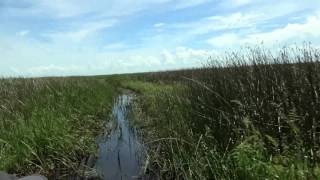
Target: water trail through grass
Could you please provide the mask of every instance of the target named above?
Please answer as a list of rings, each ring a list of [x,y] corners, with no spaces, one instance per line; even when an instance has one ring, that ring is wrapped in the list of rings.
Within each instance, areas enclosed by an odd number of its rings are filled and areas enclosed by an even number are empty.
[[[99,157],[97,163],[97,169],[100,175],[105,179],[135,179],[139,175],[142,165],[144,158],[144,147],[139,140],[137,134],[137,130],[129,125],[130,116],[129,116],[130,105],[132,101],[133,95],[120,95],[117,99],[113,107],[112,116],[114,124],[113,128],[109,137],[101,138],[99,141]]]

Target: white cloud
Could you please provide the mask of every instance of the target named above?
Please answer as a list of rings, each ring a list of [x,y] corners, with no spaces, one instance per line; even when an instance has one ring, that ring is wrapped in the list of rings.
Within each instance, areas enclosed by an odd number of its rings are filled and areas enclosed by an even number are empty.
[[[160,53],[148,53],[147,49],[138,50],[134,50],[129,52],[124,52],[123,54],[107,55],[104,57],[108,57],[108,62],[116,61],[117,66],[112,65],[116,69],[116,73],[123,72],[156,71],[161,70],[175,69],[197,67],[201,66],[207,62],[208,58],[212,55],[216,54],[216,51],[211,51],[199,49],[195,49],[184,47],[178,47],[172,50],[165,49]]]
[[[200,66],[207,61],[207,59],[211,56],[216,54],[217,52],[213,50],[210,51],[201,49],[193,49],[185,47],[177,47],[174,51],[170,51],[166,49],[161,53],[162,57],[162,61],[164,64],[173,65],[173,64],[182,66],[183,67],[187,67]]]
[[[264,14],[254,13],[246,13],[236,12],[223,16],[211,16],[202,18],[199,20],[195,21],[178,23],[166,24],[166,31],[155,31],[158,33],[151,36],[142,36],[146,43],[152,42],[152,44],[170,44],[174,46],[183,46],[185,42],[192,41],[198,41],[198,43],[205,43],[204,39],[197,39],[204,35],[206,36],[223,31],[227,32],[232,31],[242,32],[243,30],[247,31],[251,31],[255,29],[257,25],[264,22],[265,18]]]
[[[83,66],[69,65],[61,66],[50,64],[52,65],[42,66],[31,67],[26,70],[27,73],[32,75],[36,75],[49,73],[53,73],[53,72],[58,74],[61,73],[78,73],[80,71],[84,70],[84,68]]]
[[[201,18],[200,20],[188,22],[176,23],[165,23],[165,31],[161,28],[156,28],[156,33],[149,36],[142,36],[143,43],[153,45],[151,46],[159,45],[159,48],[163,48],[163,44],[168,44],[172,47],[177,46],[184,46],[184,43],[192,41],[198,41],[198,43],[207,43],[202,39],[197,39],[204,35],[209,35],[217,32],[224,31],[229,31],[236,30],[249,29],[251,31],[255,28],[258,23],[262,23],[266,17],[262,14],[248,13],[235,12],[224,16],[212,16]],[[160,25],[155,26],[162,26],[162,24],[158,24]]]
[[[289,14],[295,12],[300,12],[298,11],[309,9],[309,10],[314,9],[320,5],[319,1],[317,0],[306,0],[302,1],[294,0],[267,0],[269,1],[263,0],[224,0],[217,4],[220,9],[237,9],[241,8],[247,11],[251,11],[262,12],[269,14],[271,16],[276,16],[282,14]]]
[[[165,7],[169,10],[174,10],[186,8],[202,4],[210,0],[187,0],[189,1],[181,0],[141,0],[137,1],[129,0],[105,0],[107,1],[99,0],[36,0],[26,0],[25,3],[29,8],[17,8],[21,6],[21,2],[6,3],[2,4],[8,9],[7,13],[13,16],[20,15],[27,16],[40,15],[44,15],[55,18],[67,18],[81,16],[87,14],[94,14],[103,17],[118,17],[128,15],[139,12],[145,10],[157,9],[160,5]]]
[[[232,0],[231,3],[237,6],[247,5],[248,4],[252,2],[252,0]]]
[[[114,50],[118,50],[123,49],[128,47],[125,43],[117,42],[119,43],[114,43],[108,44],[103,47],[103,50],[111,51]]]
[[[190,7],[199,5],[210,1],[211,0],[187,0],[189,1],[183,0],[177,0],[176,3],[176,4],[174,8],[177,9],[181,9]]]
[[[69,41],[76,42],[80,42],[89,36],[94,34],[102,30],[113,26],[117,21],[115,20],[111,20],[107,21],[104,21],[92,22],[82,25],[79,27],[72,27],[77,30],[69,31],[67,31],[47,33],[43,34],[44,37],[48,37],[52,39],[53,41],[58,42],[64,42]]]
[[[230,47],[238,43],[240,39],[237,34],[231,33],[227,33],[229,34],[223,34],[219,36],[211,38],[208,40],[207,41],[209,44],[215,47]]]
[[[156,29],[157,28],[165,26],[165,23],[157,23],[153,25]]]
[[[175,62],[174,55],[172,55],[166,48],[161,54],[163,61],[165,64],[174,64]]]
[[[182,47],[165,49],[160,53],[157,48],[149,47],[144,47],[140,49],[131,49],[124,46],[128,45],[121,42],[107,45],[106,47],[107,50],[90,46],[80,47],[76,46],[70,47],[74,44],[64,46],[60,43],[55,44],[33,41],[28,38],[8,37],[0,37],[0,52],[4,51],[1,58],[5,60],[0,62],[0,71],[1,75],[12,76],[52,76],[83,75],[106,74],[150,71],[185,68],[189,67],[200,66],[205,63],[211,52],[205,50]],[[123,48],[120,53],[114,49]]]
[[[91,9],[89,4],[82,0],[42,0],[35,4],[35,10],[42,14],[49,14],[52,16],[60,18],[71,17],[81,15],[83,14],[92,12],[93,9]]]
[[[200,49],[194,49],[183,47],[179,47],[177,48],[176,49],[176,56],[178,59],[182,59],[188,61],[188,60],[197,59],[201,61],[206,59],[210,56],[217,53],[213,50],[209,51]]]
[[[303,41],[309,41],[316,45],[320,45],[320,16],[311,16],[306,19],[306,21],[302,23],[296,23],[288,24],[282,28],[278,28],[268,32],[263,32],[247,34],[244,35],[232,33],[228,33],[224,34],[214,37],[210,38],[207,42],[215,47],[223,48],[228,47],[233,47],[242,45],[247,44],[255,44],[263,42],[267,46],[272,46],[278,44],[284,44],[299,43]]]
[[[182,33],[177,33],[175,38],[179,38],[184,36],[184,39],[188,39],[199,36],[204,34],[221,33],[221,31],[225,31],[225,33],[232,31],[238,35],[240,35],[246,31],[251,33],[255,30],[278,27],[281,24],[296,20],[289,18],[297,15],[301,18],[305,18],[308,16],[313,15],[320,10],[320,1],[313,0],[301,1],[294,1],[288,0],[278,1],[274,0],[266,1],[259,0],[255,1],[251,0],[227,0],[222,2],[222,5],[218,3],[217,7],[222,9],[222,12],[229,12],[231,13],[222,13],[193,21],[166,24],[167,27],[173,29],[178,32],[184,32]],[[242,9],[233,6],[243,6],[248,5]],[[280,18],[284,18],[288,20],[278,19]],[[305,11],[306,13],[300,13]]]
[[[0,71],[7,72],[11,64],[22,73],[31,73],[41,75],[100,74],[160,70],[199,66],[206,61],[208,57],[217,52],[205,49],[194,49],[180,46],[205,47],[219,49],[237,47],[246,43],[258,43],[263,41],[267,44],[273,44],[304,41],[320,42],[319,16],[309,16],[315,13],[315,7],[319,10],[320,4],[318,0],[295,1],[289,0],[278,1],[274,0],[267,1],[257,0],[226,0],[213,6],[204,7],[203,11],[192,17],[178,18],[190,12],[189,10],[181,11],[178,16],[163,17],[158,15],[167,13],[170,15],[179,9],[194,7],[210,1],[211,0],[141,0],[137,1],[131,0],[90,0],[22,0],[28,3],[22,7],[18,2],[10,2],[10,8],[5,8],[6,13],[2,13],[0,19],[7,18],[17,24],[17,19],[27,19],[26,23],[22,21],[20,27],[27,28],[33,31],[19,29],[6,21],[8,28],[0,30],[0,50],[2,55],[0,63]],[[11,29],[13,34],[4,41],[1,36],[5,37]],[[204,14],[209,14],[208,17],[199,17]],[[28,24],[31,22],[39,22],[39,24]],[[45,38],[36,36],[41,33]],[[143,17],[148,16],[147,21]],[[118,32],[120,28],[125,29]],[[155,23],[150,20],[157,20]],[[142,29],[146,27],[150,29]],[[116,37],[108,37],[112,35]]]
[[[305,23],[301,23],[289,24],[282,28],[277,29],[273,30],[270,32],[260,33],[248,35],[244,40],[244,42],[253,43],[257,42],[262,41],[267,44],[278,43],[288,43],[298,41],[313,41],[317,43],[320,43],[320,18],[315,16],[312,16],[307,19]]]
[[[252,27],[259,23],[262,23],[266,18],[265,14],[259,13],[246,13],[236,12],[238,13],[234,13],[224,16],[217,16],[207,17],[204,22],[208,24],[204,26],[204,30],[198,32],[205,32],[221,30],[234,29]]]

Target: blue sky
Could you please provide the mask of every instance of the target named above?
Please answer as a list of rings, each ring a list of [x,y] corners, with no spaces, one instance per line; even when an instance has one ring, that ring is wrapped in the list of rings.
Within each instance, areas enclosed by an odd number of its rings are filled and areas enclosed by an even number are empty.
[[[257,44],[263,42],[265,46],[273,48],[283,44],[288,45],[305,41],[311,42],[315,46],[320,46],[320,0],[314,0],[210,0],[0,0],[0,76],[55,76],[109,74],[173,69],[200,66],[207,61],[209,56],[250,44]]]

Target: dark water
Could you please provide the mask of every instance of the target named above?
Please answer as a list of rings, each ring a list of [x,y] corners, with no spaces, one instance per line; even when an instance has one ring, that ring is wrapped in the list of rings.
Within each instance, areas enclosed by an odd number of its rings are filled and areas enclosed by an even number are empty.
[[[117,99],[113,107],[112,116],[113,120],[113,129],[109,137],[102,138],[99,142],[99,155],[96,166],[99,174],[106,180],[129,179],[136,179],[140,173],[144,158],[144,147],[140,142],[138,138],[136,129],[132,128],[129,124],[130,118],[128,114],[133,96],[131,95],[120,95]]]

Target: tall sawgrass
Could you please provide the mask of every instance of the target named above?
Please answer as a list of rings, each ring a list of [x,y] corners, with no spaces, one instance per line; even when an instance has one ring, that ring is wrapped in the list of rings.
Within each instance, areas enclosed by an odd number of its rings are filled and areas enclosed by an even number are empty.
[[[226,64],[218,64],[214,63],[210,65],[210,69],[206,69],[205,76],[192,79],[189,83],[188,99],[193,102],[190,107],[197,113],[192,113],[192,117],[197,118],[197,122],[190,120],[191,127],[199,132],[204,132],[205,127],[212,129],[223,129],[223,131],[217,131],[213,132],[216,142],[221,149],[231,148],[249,134],[252,132],[246,130],[249,124],[255,128],[262,136],[264,143],[268,144],[268,152],[273,153],[279,153],[288,152],[292,150],[298,151],[302,151],[303,156],[307,155],[310,160],[317,163],[318,159],[316,154],[319,150],[319,130],[320,106],[319,102],[320,84],[320,51],[309,47],[301,49],[297,48],[285,49],[280,50],[277,54],[273,54],[262,48],[257,48],[249,49],[245,54],[241,53],[233,53],[228,55],[225,60]]]
[[[154,169],[158,169],[157,174],[166,179],[316,179],[319,174],[318,164],[320,156],[319,118],[320,106],[319,102],[320,84],[320,51],[310,46],[299,48],[286,48],[276,51],[270,51],[260,47],[248,48],[238,52],[234,52],[218,57],[212,57],[210,62],[204,68],[170,72],[151,73],[141,77],[152,82],[144,86],[159,86],[158,89],[135,87],[139,89],[145,89],[144,97],[140,103],[147,113],[146,119],[148,131],[153,133],[154,140],[149,141],[151,145],[150,156],[152,160]],[[161,89],[161,84],[172,85],[173,89],[169,90]]]
[[[77,78],[50,78],[28,79],[0,79],[0,170],[21,174],[41,173],[46,175],[51,176],[58,172],[62,175],[68,175],[75,174],[78,170],[81,160],[90,153],[92,153],[96,150],[95,143],[95,137],[102,130],[106,112],[110,110],[115,90],[112,79],[97,77],[90,78],[81,77]]]

